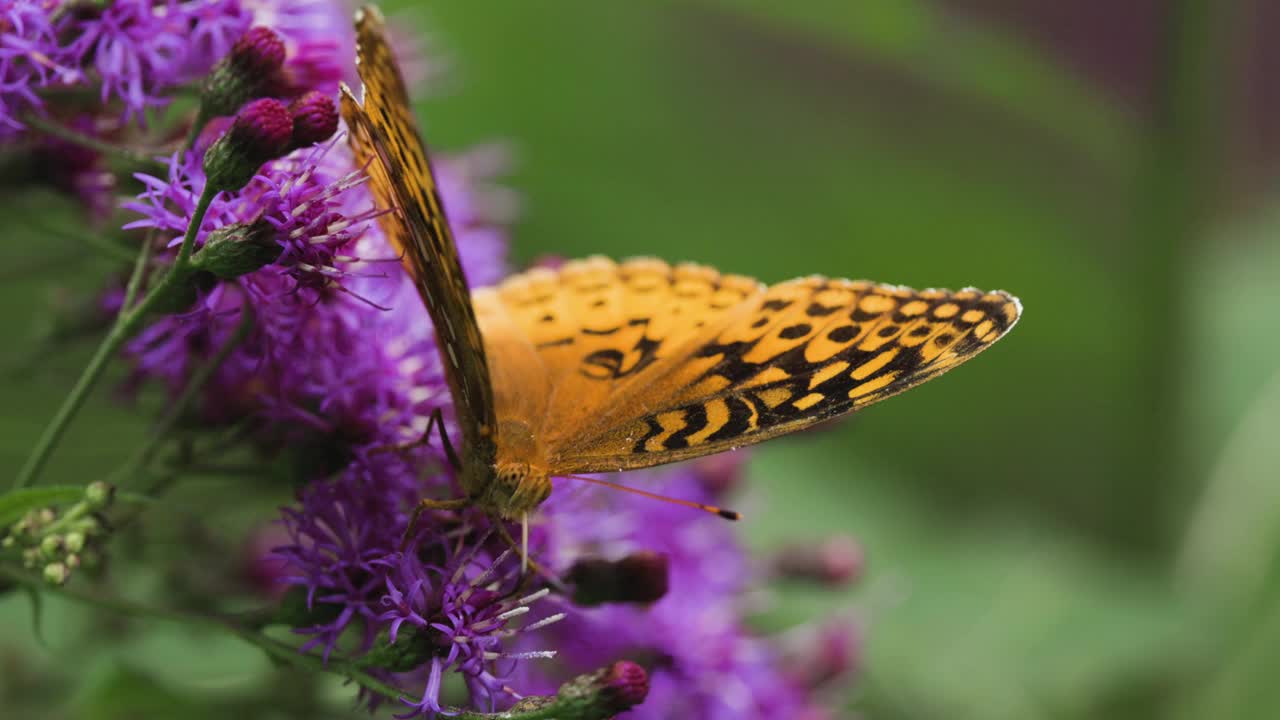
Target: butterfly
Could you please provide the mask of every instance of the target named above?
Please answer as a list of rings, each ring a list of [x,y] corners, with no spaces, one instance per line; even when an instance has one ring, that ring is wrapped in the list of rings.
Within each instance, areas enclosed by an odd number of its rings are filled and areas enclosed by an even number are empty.
[[[342,86],[341,107],[358,161],[366,165],[378,206],[395,210],[380,217],[385,234],[402,256],[432,319],[463,445],[456,455],[442,429],[441,437],[466,496],[452,500],[423,500],[423,508],[477,507],[504,519],[522,519],[552,493],[551,477],[639,469],[726,451],[800,430],[865,407],[927,381],[974,357],[1010,331],[1022,312],[1018,299],[1004,292],[929,290],[812,276],[766,286],[753,279],[694,264],[673,265],[649,257],[616,262],[599,256],[568,262],[557,269],[537,268],[512,276],[493,288],[468,288],[438,189],[379,10],[368,6],[356,13],[357,63],[364,98]],[[730,510],[698,505],[733,519]]]

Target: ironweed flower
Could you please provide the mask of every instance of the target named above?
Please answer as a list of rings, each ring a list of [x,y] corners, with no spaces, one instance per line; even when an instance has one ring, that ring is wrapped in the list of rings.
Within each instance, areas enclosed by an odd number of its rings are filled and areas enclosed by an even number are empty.
[[[53,0],[11,0],[0,4],[0,140],[11,136],[25,127],[18,118],[26,111],[44,107],[36,91],[52,81],[69,82],[77,79],[74,71],[58,64],[61,53],[52,14],[58,3]]]
[[[230,50],[233,44],[249,27],[252,17],[239,0],[200,0],[193,2],[138,0],[115,0],[101,5],[77,6],[68,15],[65,32],[74,39],[60,54],[68,66],[92,68],[101,85],[100,98],[104,104],[113,98],[122,102],[125,120],[141,119],[147,109],[165,105],[168,100],[166,93],[173,86],[199,77]]]

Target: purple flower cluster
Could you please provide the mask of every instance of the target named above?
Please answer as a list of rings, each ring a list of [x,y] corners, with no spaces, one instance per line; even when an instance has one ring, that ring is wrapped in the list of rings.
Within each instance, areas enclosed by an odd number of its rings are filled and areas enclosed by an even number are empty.
[[[160,383],[176,396],[209,361],[227,351],[202,388],[195,410],[210,426],[235,423],[252,428],[251,441],[262,455],[288,456],[302,487],[279,521],[284,540],[270,552],[275,564],[256,566],[265,585],[272,568],[302,606],[292,623],[305,651],[360,656],[368,672],[398,687],[416,689],[405,716],[433,716],[460,702],[484,709],[509,706],[524,694],[546,693],[570,677],[631,659],[648,668],[650,695],[629,717],[821,717],[813,687],[829,680],[836,662],[788,664],[816,670],[784,673],[782,647],[751,632],[744,620],[744,596],[764,579],[724,522],[684,508],[564,479],[531,521],[529,551],[547,573],[526,575],[505,528],[478,511],[427,511],[410,527],[419,499],[456,497],[460,491],[437,441],[408,450],[389,448],[419,439],[432,415],[451,405],[429,319],[414,286],[382,232],[367,176],[333,127],[332,92],[350,74],[353,40],[347,7],[334,0],[120,0],[53,13],[54,4],[29,0],[4,4],[0,20],[16,31],[0,44],[0,124],[18,130],[20,114],[42,105],[38,91],[58,78],[98,83],[102,101],[118,101],[127,120],[164,103],[174,86],[196,82],[234,48],[262,47],[282,74],[272,93],[289,99],[250,99],[236,120],[212,119],[189,148],[169,155],[162,173],[134,175],[142,190],[118,206],[134,216],[125,226],[167,249],[157,262],[173,261],[212,174],[214,188],[237,187],[214,196],[194,237],[195,276],[183,301],[152,320],[126,347],[133,384]],[[505,165],[499,148],[437,159],[436,168],[466,273],[474,285],[492,284],[506,274],[506,228],[516,202],[495,180]],[[673,497],[711,502],[739,485],[737,457],[621,479]],[[277,157],[231,183],[222,183],[205,154],[256,118],[268,118]],[[851,636],[827,633],[822,658],[856,646]],[[469,698],[449,696],[450,675],[461,677]],[[271,27],[285,46],[282,66],[276,38],[249,26]],[[227,247],[235,263],[219,265]]]
[[[239,0],[169,0],[157,3],[150,0],[114,0],[109,3],[73,4],[51,0],[7,0],[1,5],[0,30],[0,123],[10,134],[22,128],[21,113],[45,106],[39,93],[52,87],[96,87],[102,105],[118,100],[124,121],[141,120],[147,109],[167,104],[166,92],[174,87],[201,78],[249,26],[253,16]]]

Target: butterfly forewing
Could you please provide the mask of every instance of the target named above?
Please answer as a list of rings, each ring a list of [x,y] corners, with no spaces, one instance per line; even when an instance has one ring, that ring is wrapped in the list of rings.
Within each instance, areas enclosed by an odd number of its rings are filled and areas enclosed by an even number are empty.
[[[920,290],[816,277],[794,280],[765,289],[753,281],[692,266],[672,269],[651,259],[616,265],[597,259],[567,265],[559,274],[545,271],[507,281],[499,291],[512,325],[523,329],[551,376],[552,397],[541,425],[554,473],[574,473],[633,469],[704,455],[768,439],[858,409],[919,384],[971,358],[1011,329],[1021,311],[1016,299],[1001,292]],[[637,276],[646,292],[636,292]]]
[[[426,152],[413,117],[405,87],[386,39],[384,20],[376,8],[367,7],[356,13],[357,65],[364,88],[363,99],[358,103],[349,88],[342,87],[342,109],[357,160],[366,163],[371,186],[381,207],[395,209],[380,219],[389,241],[401,253],[433,320],[467,458],[489,466],[495,455],[493,437],[494,417],[492,391],[480,333],[469,297],[469,291]]]

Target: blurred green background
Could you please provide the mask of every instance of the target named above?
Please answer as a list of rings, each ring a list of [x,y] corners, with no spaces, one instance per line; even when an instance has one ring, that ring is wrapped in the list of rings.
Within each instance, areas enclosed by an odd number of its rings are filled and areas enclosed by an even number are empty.
[[[784,587],[761,625],[781,628],[833,611],[858,615],[868,626],[865,668],[849,694],[849,711],[870,718],[1268,718],[1280,715],[1280,586],[1275,573],[1280,545],[1280,242],[1280,164],[1280,54],[1266,45],[1280,33],[1280,13],[1266,3],[1158,0],[1131,3],[973,0],[695,0],[640,3],[544,2],[387,3],[388,10],[450,58],[453,72],[443,92],[418,107],[431,143],[439,150],[504,139],[519,155],[509,183],[523,199],[515,256],[648,255],[696,261],[774,281],[813,272],[919,286],[1004,288],[1022,297],[1025,317],[1010,337],[967,367],[832,429],[759,448],[741,532],[753,546],[849,532],[866,546],[866,577],[846,595]],[[169,627],[112,649],[84,673],[57,661],[91,625],[72,608],[49,604],[45,655],[85,698],[155,681],[183,690],[234,685],[264,661],[237,641],[208,637],[195,657],[188,638]],[[6,277],[0,291],[14,337],[3,347],[7,367],[29,357],[55,284],[86,287],[104,267],[87,262],[65,270],[73,243],[17,227],[0,250]],[[34,371],[6,375],[0,414],[0,466],[15,469],[80,366],[86,345],[41,358]],[[116,463],[142,437],[144,416],[99,392],[46,475],[78,481]],[[0,598],[0,685],[31,698],[45,679],[26,657],[35,645],[24,597]]]

